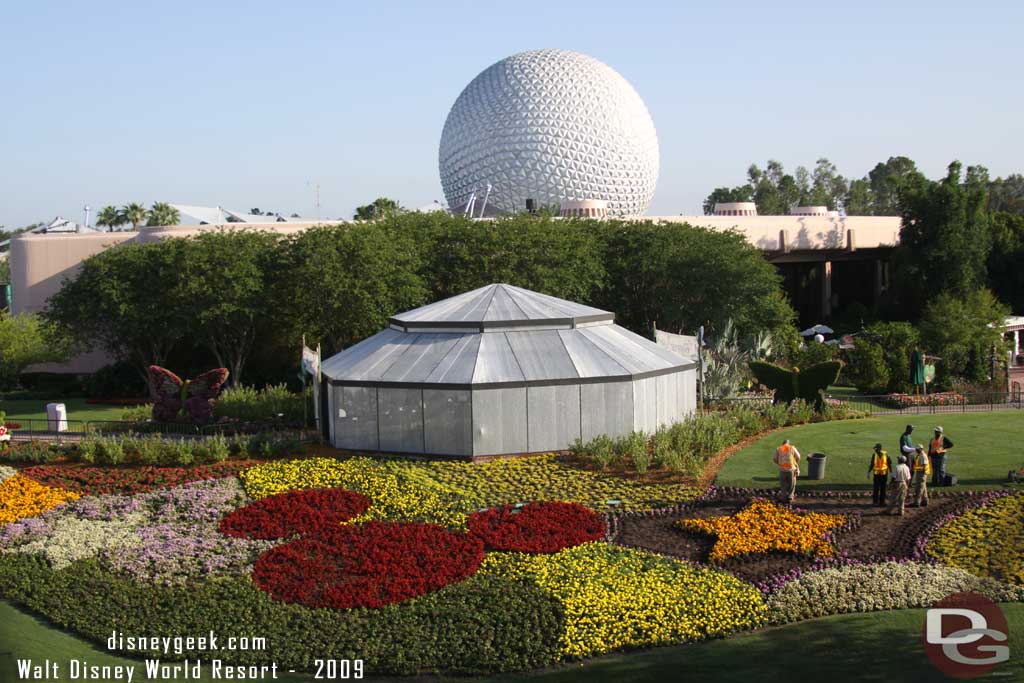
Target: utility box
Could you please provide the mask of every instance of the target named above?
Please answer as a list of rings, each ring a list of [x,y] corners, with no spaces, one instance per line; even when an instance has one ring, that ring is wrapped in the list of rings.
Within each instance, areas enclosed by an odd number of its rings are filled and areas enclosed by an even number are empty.
[[[46,406],[47,420],[47,429],[51,432],[64,432],[68,430],[66,406],[62,403],[48,403]]]

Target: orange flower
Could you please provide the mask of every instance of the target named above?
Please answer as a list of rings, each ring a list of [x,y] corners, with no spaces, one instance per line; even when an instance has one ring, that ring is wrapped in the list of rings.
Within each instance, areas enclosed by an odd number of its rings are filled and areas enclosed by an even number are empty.
[[[35,516],[61,504],[78,499],[79,494],[61,489],[48,487],[21,475],[17,475],[0,483],[0,527],[21,518]]]
[[[808,555],[831,556],[834,551],[832,544],[824,538],[825,533],[843,525],[846,520],[845,516],[816,513],[799,514],[763,499],[754,499],[747,508],[734,515],[709,519],[688,519],[675,522],[675,526],[683,531],[699,532],[715,535],[717,539],[708,559],[715,562],[743,555],[764,553],[775,550]]]

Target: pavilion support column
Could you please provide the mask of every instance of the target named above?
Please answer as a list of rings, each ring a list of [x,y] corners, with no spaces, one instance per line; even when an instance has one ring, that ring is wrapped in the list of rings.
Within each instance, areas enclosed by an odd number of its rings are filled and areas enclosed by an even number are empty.
[[[885,263],[880,259],[876,259],[875,264],[874,299],[875,304],[879,304],[884,288]]]
[[[1016,357],[1020,355],[1020,330],[1014,330],[1013,334],[1014,336],[1014,362],[1016,362]]]
[[[831,316],[832,288],[832,265],[831,261],[826,261],[821,264],[822,279],[821,298],[821,314],[823,318],[828,318]]]

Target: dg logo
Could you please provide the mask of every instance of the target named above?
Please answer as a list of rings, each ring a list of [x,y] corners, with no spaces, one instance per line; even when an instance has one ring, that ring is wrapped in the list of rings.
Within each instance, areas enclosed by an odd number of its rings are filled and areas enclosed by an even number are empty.
[[[996,604],[984,596],[974,593],[956,593],[945,598],[927,611],[923,632],[926,653],[930,661],[942,672],[948,676],[958,678],[972,678],[986,674],[999,664],[1008,661],[1010,656],[1008,625],[1004,615]]]

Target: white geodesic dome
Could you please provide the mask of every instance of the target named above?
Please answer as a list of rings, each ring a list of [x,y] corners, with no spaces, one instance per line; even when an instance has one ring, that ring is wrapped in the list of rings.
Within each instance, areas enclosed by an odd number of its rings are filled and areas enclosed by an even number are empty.
[[[474,78],[458,97],[445,122],[439,150],[440,177],[450,207],[461,210],[476,191],[479,206],[489,183],[488,212],[502,213],[526,210],[526,199],[533,199],[537,206],[557,205],[566,200],[606,200],[610,215],[643,215],[652,199],[660,169],[657,134],[648,110],[632,86],[612,68],[590,56],[570,51],[546,49],[517,53],[492,65]]]

